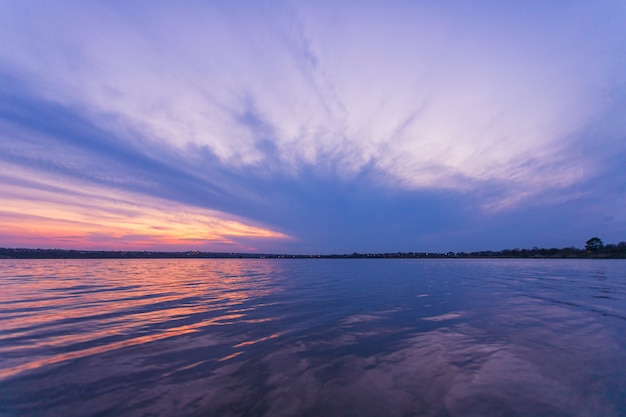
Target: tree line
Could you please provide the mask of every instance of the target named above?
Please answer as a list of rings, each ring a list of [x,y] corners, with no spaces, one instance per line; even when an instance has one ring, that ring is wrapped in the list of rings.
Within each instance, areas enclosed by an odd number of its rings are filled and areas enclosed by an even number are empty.
[[[0,258],[11,259],[100,259],[123,258],[127,259],[148,258],[288,258],[330,258],[334,259],[357,258],[375,259],[380,258],[521,258],[588,258],[611,259],[626,259],[626,242],[622,241],[616,244],[605,244],[599,237],[593,237],[586,241],[583,249],[574,247],[558,248],[507,249],[496,251],[455,252],[397,252],[375,253],[360,253],[323,255],[240,253],[226,253],[193,251],[179,252],[139,251],[85,251],[56,249],[0,248]]]

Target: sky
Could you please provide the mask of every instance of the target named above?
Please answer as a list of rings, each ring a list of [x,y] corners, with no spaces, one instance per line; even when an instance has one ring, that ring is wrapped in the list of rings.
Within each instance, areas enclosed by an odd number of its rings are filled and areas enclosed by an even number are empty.
[[[622,0],[501,2],[493,0],[451,1],[112,1],[108,2],[0,0],[0,247],[133,250],[191,250],[233,252],[312,253],[467,251],[538,247],[582,247],[587,239],[596,235],[608,243],[626,241],[626,4]]]

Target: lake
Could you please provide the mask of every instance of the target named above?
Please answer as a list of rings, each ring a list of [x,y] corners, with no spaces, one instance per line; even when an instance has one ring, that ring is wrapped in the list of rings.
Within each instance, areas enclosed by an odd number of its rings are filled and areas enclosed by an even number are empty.
[[[626,260],[556,260],[285,259],[161,260],[0,260],[0,416],[530,416],[626,416]]]

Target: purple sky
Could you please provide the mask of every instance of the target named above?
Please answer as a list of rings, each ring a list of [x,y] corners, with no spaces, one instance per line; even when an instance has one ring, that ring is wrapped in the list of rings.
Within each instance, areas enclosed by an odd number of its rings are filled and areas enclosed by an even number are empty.
[[[247,251],[314,253],[401,251],[455,251],[525,247],[580,247],[593,235],[613,244],[626,238],[626,4],[622,0],[529,2],[468,1],[360,2],[158,2],[0,1],[0,246],[33,247]]]

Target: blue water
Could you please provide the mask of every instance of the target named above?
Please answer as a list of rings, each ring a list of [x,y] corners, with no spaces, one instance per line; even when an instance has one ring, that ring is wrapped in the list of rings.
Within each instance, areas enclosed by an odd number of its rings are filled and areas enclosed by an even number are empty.
[[[533,416],[626,416],[626,261],[596,260],[269,260],[0,260],[0,416]]]

